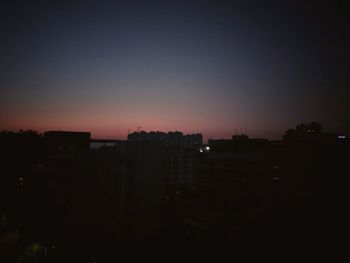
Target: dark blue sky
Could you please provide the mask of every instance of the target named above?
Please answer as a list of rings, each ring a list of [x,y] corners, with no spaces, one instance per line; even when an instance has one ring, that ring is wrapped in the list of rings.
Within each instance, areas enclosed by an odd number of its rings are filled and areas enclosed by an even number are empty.
[[[10,1],[2,7],[1,16],[0,68],[1,72],[0,129],[35,129],[40,131],[52,129],[92,131],[94,137],[125,138],[127,130],[141,126],[146,130],[181,130],[185,132],[203,132],[206,138],[230,137],[235,129],[247,128],[250,135],[273,138],[279,138],[285,130],[301,122],[320,121],[330,130],[349,132],[349,63],[349,9],[345,1],[312,1],[305,4],[301,1],[128,1]]]

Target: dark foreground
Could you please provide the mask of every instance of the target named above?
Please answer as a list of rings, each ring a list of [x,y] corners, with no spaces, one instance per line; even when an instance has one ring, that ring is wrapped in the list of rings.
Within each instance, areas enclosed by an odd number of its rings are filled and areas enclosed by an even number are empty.
[[[185,145],[154,139],[142,139],[114,142],[92,150],[84,140],[53,140],[33,132],[1,133],[1,226],[0,230],[1,246],[1,262],[108,262],[126,257],[130,259],[140,257],[169,259],[189,255],[197,257],[220,251],[217,255],[234,254],[247,250],[251,255],[258,247],[272,253],[283,248],[296,248],[327,247],[342,237],[347,196],[344,182],[349,170],[349,142],[347,138],[321,133],[314,136],[295,135],[291,130],[282,141],[275,142],[259,139],[251,139],[243,135],[233,136],[232,140],[211,140],[208,145]]]

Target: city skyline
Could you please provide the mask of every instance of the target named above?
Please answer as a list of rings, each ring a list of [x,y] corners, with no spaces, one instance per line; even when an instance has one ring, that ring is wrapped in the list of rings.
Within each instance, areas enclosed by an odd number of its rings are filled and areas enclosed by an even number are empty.
[[[350,129],[349,121],[345,113],[350,111],[347,91],[349,80],[348,71],[350,67],[349,8],[341,1],[312,1],[306,4],[301,1],[268,1],[263,3],[256,1],[97,1],[47,3],[39,1],[11,2],[4,5],[1,17],[1,31],[4,38],[0,43],[1,69],[0,130],[32,129],[41,132],[52,130],[90,131],[93,138],[125,139],[129,130],[137,130],[138,125],[147,131],[171,131],[180,130],[185,133],[202,133],[205,140],[212,138],[230,138],[234,132],[247,129],[249,136],[280,140],[285,131],[299,123],[315,121],[322,122],[327,130],[349,133]]]
[[[71,134],[75,135],[84,134],[84,136],[88,136],[88,140],[91,143],[112,143],[126,141],[130,141],[135,142],[139,141],[158,142],[164,142],[167,144],[175,143],[186,147],[185,145],[192,147],[193,146],[197,147],[204,144],[209,144],[209,142],[214,140],[225,141],[235,140],[235,138],[242,138],[275,142],[279,141],[281,142],[286,140],[300,138],[298,139],[313,137],[318,139],[324,136],[335,139],[342,140],[348,138],[348,134],[340,131],[330,131],[328,128],[324,129],[322,123],[314,122],[315,121],[307,123],[301,123],[292,128],[291,126],[282,134],[278,140],[264,137],[255,137],[248,133],[246,129],[237,129],[229,136],[225,138],[221,137],[205,137],[201,132],[189,133],[185,133],[179,130],[159,131],[150,130],[148,131],[143,129],[139,125],[136,130],[132,130],[128,129],[126,138],[120,138],[116,139],[112,137],[96,137],[92,135],[90,131],[69,131],[60,129],[56,130],[49,130],[42,132],[29,129],[21,129],[17,131],[0,130],[0,133],[4,135],[9,134],[30,134],[41,137],[45,137],[49,134]]]

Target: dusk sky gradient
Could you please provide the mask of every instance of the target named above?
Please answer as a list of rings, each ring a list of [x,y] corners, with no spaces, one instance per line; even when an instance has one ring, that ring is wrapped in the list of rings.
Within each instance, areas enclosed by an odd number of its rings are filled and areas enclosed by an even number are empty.
[[[348,7],[341,4],[345,1],[311,1],[306,4],[301,1],[130,1],[10,1],[1,7],[0,76],[0,130],[34,129],[39,131],[56,130],[91,131],[93,137],[126,139],[128,129],[136,130],[139,125],[145,130],[179,130],[185,133],[200,132],[207,138],[229,138],[235,130],[246,129],[251,137],[281,138],[284,131],[302,122],[320,121],[328,130],[350,132],[349,117],[350,27]]]

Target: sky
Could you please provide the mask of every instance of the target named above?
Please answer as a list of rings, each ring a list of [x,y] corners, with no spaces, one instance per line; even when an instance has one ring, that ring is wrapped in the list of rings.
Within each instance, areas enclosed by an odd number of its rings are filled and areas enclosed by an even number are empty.
[[[51,130],[91,131],[93,138],[108,138],[125,139],[128,131],[138,129],[160,131],[178,130],[187,133],[201,132],[206,138],[230,138],[235,132],[246,131],[252,137],[279,139],[287,129],[303,122],[317,121],[323,123],[325,130],[350,133],[349,103],[350,63],[350,26],[349,5],[344,1],[270,1],[180,1],[87,1],[4,1],[0,13],[0,130],[34,129],[40,132]]]

